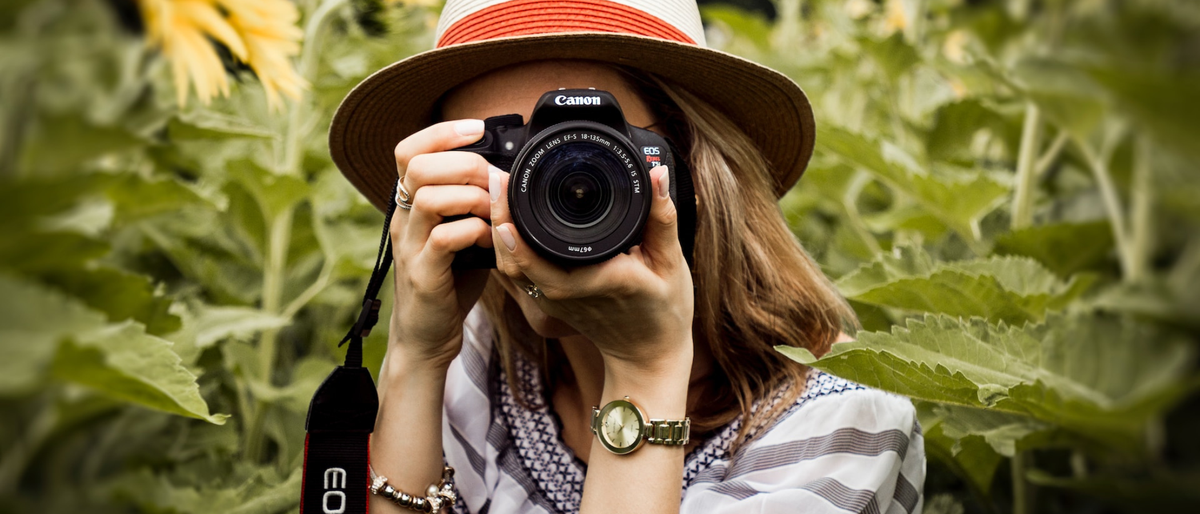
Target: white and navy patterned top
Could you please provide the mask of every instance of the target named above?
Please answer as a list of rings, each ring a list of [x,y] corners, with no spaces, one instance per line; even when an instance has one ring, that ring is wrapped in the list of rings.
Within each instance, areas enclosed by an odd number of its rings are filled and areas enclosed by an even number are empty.
[[[911,401],[814,370],[809,373],[804,394],[777,422],[731,457],[727,451],[741,424],[740,416],[686,455],[680,512],[713,514],[753,512],[856,513],[914,514],[922,511],[925,459],[922,436]],[[580,509],[586,466],[559,437],[561,422],[547,405],[531,411],[518,405],[493,348],[491,325],[478,305],[465,320],[463,350],[450,367],[446,388],[443,423],[445,461],[456,469],[456,487],[461,498],[454,510],[458,513],[575,513]],[[542,398],[540,377],[535,366],[517,355],[515,369],[528,399]]]

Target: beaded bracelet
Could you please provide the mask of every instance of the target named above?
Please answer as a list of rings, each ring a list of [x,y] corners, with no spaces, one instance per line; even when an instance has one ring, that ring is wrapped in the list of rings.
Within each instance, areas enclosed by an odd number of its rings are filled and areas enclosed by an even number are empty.
[[[453,489],[453,482],[454,468],[445,465],[440,483],[428,486],[425,497],[416,496],[401,492],[388,483],[386,477],[375,474],[374,470],[369,466],[372,483],[370,489],[371,493],[383,496],[399,506],[422,513],[436,514],[453,506],[457,499]]]

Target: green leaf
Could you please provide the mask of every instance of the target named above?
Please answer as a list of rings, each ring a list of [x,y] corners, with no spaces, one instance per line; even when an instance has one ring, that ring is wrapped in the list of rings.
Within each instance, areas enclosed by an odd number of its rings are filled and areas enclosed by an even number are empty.
[[[201,351],[224,339],[232,337],[247,339],[262,331],[274,328],[281,328],[289,324],[289,320],[255,308],[205,305],[196,305],[189,308],[179,308],[179,314],[183,321],[180,330],[171,334],[167,338],[177,343],[176,352],[180,355],[184,362],[189,364],[194,361]]]
[[[87,120],[82,115],[68,114],[41,117],[32,132],[32,137],[22,156],[22,168],[38,174],[65,174],[77,171],[80,165],[101,157],[146,146],[149,142],[121,127],[100,125]]]
[[[180,329],[180,319],[168,311],[173,302],[172,298],[155,293],[154,283],[149,277],[103,266],[87,269],[63,269],[42,275],[43,280],[81,300],[93,309],[107,314],[109,320],[114,322],[133,318],[147,326],[147,332],[160,335]]]
[[[886,39],[878,40],[867,38],[860,38],[859,43],[868,54],[872,56],[877,64],[891,81],[895,81],[906,73],[915,65],[920,62],[920,57],[915,48],[906,42],[901,32],[897,32]]]
[[[1111,229],[1107,221],[1081,223],[1064,223],[1036,226],[1002,234],[996,238],[994,250],[995,254],[1026,256],[1035,259],[1060,276],[1067,277],[1081,270],[1094,269],[1107,258],[1113,249],[1114,243]]]
[[[174,141],[181,141],[199,139],[240,138],[242,137],[263,138],[271,138],[275,136],[270,130],[255,124],[249,120],[231,115],[201,109],[183,113],[171,119],[167,126],[167,137]]]
[[[915,311],[947,314],[960,317],[977,316],[991,320],[1019,324],[1029,321],[1041,321],[1048,310],[1059,310],[1083,293],[1092,283],[1092,277],[1077,277],[1065,283],[1031,259],[1016,257],[994,257],[987,259],[950,262],[936,262],[920,248],[901,246],[894,249],[895,255],[881,255],[876,260],[841,278],[836,284],[846,298],[860,302]]]
[[[1010,128],[1004,116],[991,107],[985,105],[978,99],[970,98],[942,105],[935,113],[931,130],[925,142],[927,151],[931,159],[944,160],[969,157],[970,146],[978,131],[988,129],[994,137],[1005,139]]]
[[[109,179],[105,192],[116,207],[116,221],[124,222],[168,212],[175,212],[182,208],[193,206],[200,206],[215,209],[213,205],[180,182],[170,179],[149,180],[133,174],[125,174]]]
[[[1014,77],[1047,118],[1057,126],[1066,130],[1080,138],[1087,138],[1100,124],[1106,113],[1106,100],[1103,89],[1083,70],[1062,61],[1037,58],[1021,60],[1013,70]]]
[[[1194,121],[1200,117],[1200,106],[1195,100],[1196,91],[1200,90],[1200,74],[1193,72],[1174,73],[1150,72],[1131,73],[1124,69],[1095,67],[1088,70],[1091,77],[1114,97],[1114,106],[1151,132],[1156,140],[1182,155],[1195,159],[1200,158],[1200,129]]]
[[[1155,327],[1120,318],[1079,314],[1070,316],[1052,315],[1043,323],[1016,327],[1005,324],[991,325],[980,319],[962,320],[943,315],[908,320],[905,327],[895,326],[891,332],[859,332],[857,341],[835,344],[830,352],[818,359],[804,349],[781,346],[776,348],[797,361],[856,382],[927,401],[996,410],[1028,416],[1072,430],[1081,436],[1132,452],[1141,451],[1140,436],[1146,422],[1177,401],[1195,385],[1183,381],[1194,353],[1190,344]]]
[[[250,160],[240,160],[229,164],[229,172],[232,178],[240,184],[256,199],[266,218],[273,219],[285,210],[307,198],[310,193],[310,189],[307,183],[295,177],[276,174],[265,169]]]
[[[144,333],[144,326],[139,323],[127,322],[79,333],[62,345],[53,363],[53,372],[60,379],[85,385],[112,397],[159,411],[200,419],[216,424],[223,424],[228,415],[210,414],[207,404],[200,395],[195,376],[181,365],[181,360],[171,349],[171,342]]]
[[[108,243],[74,232],[45,232],[37,231],[25,232],[13,230],[0,237],[0,268],[27,273],[52,273],[60,270],[79,268],[88,262],[108,254],[110,250]]]
[[[54,357],[59,341],[73,334],[89,330],[104,325],[104,315],[89,310],[63,294],[25,280],[0,274],[0,395],[9,396],[28,392],[42,380],[48,365]]]
[[[844,129],[832,127],[824,129],[817,143],[823,150],[835,153],[845,161],[867,170],[894,188],[912,197],[920,205],[969,240],[977,240],[981,237],[978,225],[979,220],[1001,203],[1009,191],[1009,187],[982,173],[962,170],[944,172],[934,175],[918,171],[915,161],[898,149]]]
[[[964,437],[949,437],[944,433],[947,421],[954,421],[947,417],[947,412],[934,409],[945,406],[928,402],[916,402],[918,418],[924,435],[925,451],[933,458],[941,461],[985,496],[989,494],[996,470],[1004,458],[994,450],[981,435],[968,435]]]

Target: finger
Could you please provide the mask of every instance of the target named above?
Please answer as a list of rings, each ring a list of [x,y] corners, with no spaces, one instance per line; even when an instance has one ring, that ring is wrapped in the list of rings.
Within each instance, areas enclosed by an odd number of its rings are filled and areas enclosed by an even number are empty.
[[[524,240],[512,222],[511,214],[508,208],[507,188],[510,174],[500,171],[489,173],[489,190],[491,194],[491,211],[493,230],[493,239],[503,243],[494,245],[496,253],[497,269],[511,278],[520,279],[522,275],[535,284],[550,298],[558,297],[556,293],[563,290],[568,274],[565,270],[539,256]]]
[[[421,270],[448,270],[457,252],[472,246],[492,247],[492,237],[491,228],[483,219],[476,217],[471,217],[437,225],[430,233],[427,241],[417,259]]]
[[[404,177],[404,185],[409,191],[414,193],[423,186],[438,184],[450,184],[471,185],[486,189],[488,182],[487,174],[491,166],[481,155],[469,152],[444,151],[435,153],[425,153],[414,156],[409,162]]]
[[[465,119],[438,123],[430,126],[409,136],[400,142],[394,150],[398,173],[398,178],[403,176],[412,159],[418,155],[445,151],[461,147],[476,142],[482,137],[484,129],[484,121],[476,119]],[[410,184],[405,182],[406,187]]]
[[[488,192],[482,188],[471,185],[430,185],[416,190],[413,195],[408,228],[411,244],[424,245],[432,230],[448,216],[470,214],[487,219],[491,214]]]
[[[670,175],[666,166],[657,166],[650,171],[654,191],[651,207],[650,215],[644,229],[642,242],[639,246],[647,267],[657,270],[669,269],[683,259],[681,247],[678,238],[678,227],[677,210],[669,195]]]

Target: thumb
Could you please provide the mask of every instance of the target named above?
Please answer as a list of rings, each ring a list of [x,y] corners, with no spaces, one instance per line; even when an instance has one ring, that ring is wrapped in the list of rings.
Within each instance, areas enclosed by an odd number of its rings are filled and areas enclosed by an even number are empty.
[[[657,166],[650,170],[653,194],[649,218],[644,229],[641,249],[656,268],[660,266],[684,260],[678,237],[678,217],[676,208],[669,194],[670,188],[670,175],[666,166]]]

